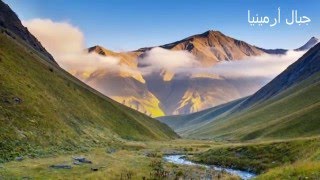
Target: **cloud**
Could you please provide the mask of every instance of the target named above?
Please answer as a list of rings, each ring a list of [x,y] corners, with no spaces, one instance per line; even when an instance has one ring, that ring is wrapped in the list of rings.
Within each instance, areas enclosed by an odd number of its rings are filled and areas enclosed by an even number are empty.
[[[227,79],[241,79],[246,78],[253,79],[251,78],[267,79],[271,79],[283,71],[291,64],[304,54],[306,52],[300,51],[289,51],[284,55],[275,55],[265,54],[258,56],[249,57],[245,59],[228,61],[222,61],[215,65],[216,66],[204,67],[202,66],[194,55],[187,51],[174,51],[168,50],[158,47],[156,47],[145,53],[139,60],[140,70],[145,74],[150,74],[153,72],[159,72],[159,70],[167,70],[178,75],[184,75],[182,76],[176,76],[184,78],[190,76],[196,76],[196,74],[203,74],[214,75],[217,77],[223,77]]]
[[[197,72],[205,72],[211,74],[216,74],[223,77],[235,79],[246,78],[251,78],[255,77],[262,78],[260,77],[271,79],[278,75],[305,53],[301,51],[297,52],[298,51],[289,51],[284,55],[275,55],[265,54],[260,56],[250,57],[246,59],[240,60],[227,61],[221,62],[213,67],[209,68],[195,68],[190,71]]]
[[[87,53],[85,45],[85,39],[83,34],[80,29],[74,26],[67,22],[55,22],[49,19],[31,19],[33,20],[23,21],[23,24],[29,29],[31,33],[37,37],[42,44],[54,57],[57,61],[61,67],[67,70],[72,73],[76,73],[83,72],[90,73],[98,69],[119,69],[120,67],[118,58],[110,56],[103,56],[93,53]]]
[[[172,72],[176,72],[180,69],[188,68],[192,68],[198,66],[199,64],[195,56],[187,51],[174,51],[165,49],[163,48],[157,47],[155,48],[150,49],[152,50],[146,52],[138,61],[139,63],[140,69],[144,74],[153,72],[154,71],[158,71],[163,69],[168,70]]]

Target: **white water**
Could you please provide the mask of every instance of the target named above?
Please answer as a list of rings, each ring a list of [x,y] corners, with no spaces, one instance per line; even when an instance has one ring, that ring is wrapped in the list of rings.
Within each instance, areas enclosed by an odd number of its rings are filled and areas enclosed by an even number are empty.
[[[211,165],[207,165],[195,163],[185,159],[185,155],[166,155],[168,156],[164,156],[164,160],[171,163],[182,165],[200,166],[208,168],[212,168],[217,171],[224,171],[230,174],[239,176],[240,178],[244,180],[248,180],[254,178],[256,175],[252,173],[245,171],[237,170],[229,168],[222,168],[217,166]]]

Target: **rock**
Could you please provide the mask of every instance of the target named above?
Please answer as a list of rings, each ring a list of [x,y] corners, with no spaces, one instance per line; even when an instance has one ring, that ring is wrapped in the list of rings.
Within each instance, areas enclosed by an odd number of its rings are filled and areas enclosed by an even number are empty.
[[[89,160],[84,157],[73,157],[74,160],[79,162],[82,163],[87,163],[92,164],[92,161]]]
[[[77,161],[80,161],[86,158],[81,156],[80,156],[76,156],[72,158]]]
[[[92,166],[91,170],[94,171],[98,171],[98,168],[93,168]]]
[[[80,165],[82,164],[78,161],[74,161],[73,164],[76,165]]]
[[[20,161],[24,160],[24,157],[22,156],[18,156],[20,157],[16,157],[15,160],[16,161]]]
[[[22,103],[22,99],[18,97],[14,97],[12,98],[15,104],[19,104]]]
[[[50,168],[59,169],[71,169],[72,167],[72,166],[64,164],[59,164],[55,165],[51,165]]]

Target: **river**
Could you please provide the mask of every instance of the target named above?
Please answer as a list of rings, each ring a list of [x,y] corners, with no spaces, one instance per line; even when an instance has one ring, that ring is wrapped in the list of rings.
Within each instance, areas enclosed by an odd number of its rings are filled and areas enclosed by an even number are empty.
[[[244,180],[248,180],[253,178],[257,175],[246,171],[237,170],[229,168],[222,168],[217,166],[211,165],[207,165],[195,163],[185,159],[185,155],[167,155],[163,157],[165,161],[176,164],[181,165],[199,166],[205,167],[208,168],[212,168],[217,171],[224,171],[230,174],[239,176],[240,178]]]

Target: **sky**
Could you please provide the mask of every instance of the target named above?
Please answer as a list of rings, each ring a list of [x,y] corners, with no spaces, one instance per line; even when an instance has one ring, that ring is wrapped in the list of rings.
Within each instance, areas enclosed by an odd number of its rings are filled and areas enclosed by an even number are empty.
[[[282,48],[291,49],[299,47],[313,36],[320,37],[320,0],[311,0],[307,1],[303,0],[273,0],[269,1],[265,0],[254,1],[250,0],[227,0],[223,1],[195,0],[151,0],[141,0],[137,1],[129,0],[111,0],[107,1],[99,0],[79,0],[75,1],[59,0],[48,1],[40,0],[4,0],[18,15],[21,20],[26,21],[39,18],[42,19],[49,19],[55,22],[66,22],[76,27],[84,34],[86,47],[97,45],[101,45],[109,49],[119,51],[134,50],[143,47],[156,46],[176,41],[187,37],[191,35],[202,33],[208,30],[218,30],[227,35],[247,42],[254,45],[265,48]],[[250,26],[248,22],[248,10],[260,16],[268,16],[271,20],[277,16],[279,6],[281,10],[281,23],[273,27],[268,25],[258,26]],[[299,16],[308,16],[312,21],[306,25],[302,25],[294,24],[290,26],[285,23],[285,18],[291,18],[291,10],[298,10]]]

